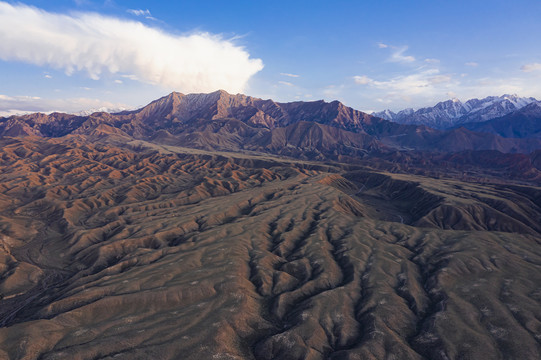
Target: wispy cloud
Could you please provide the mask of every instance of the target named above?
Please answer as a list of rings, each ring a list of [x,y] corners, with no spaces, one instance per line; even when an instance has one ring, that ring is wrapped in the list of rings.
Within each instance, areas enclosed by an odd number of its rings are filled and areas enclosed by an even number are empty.
[[[428,78],[429,84],[435,85],[436,84],[442,84],[449,83],[452,79],[453,78],[449,75],[436,75]]]
[[[408,46],[404,46],[399,48],[395,48],[394,52],[392,53],[390,59],[388,60],[392,62],[409,63],[416,61],[415,57],[408,55],[403,54],[408,50]]]
[[[140,9],[128,9],[127,12],[136,16],[152,16],[149,10],[147,9],[144,10]]]
[[[9,96],[0,94],[0,116],[8,116],[36,112],[41,112],[48,113],[56,111],[74,113],[86,110],[105,108],[112,109],[126,109],[130,108],[126,104],[115,103],[89,98],[50,99],[46,99],[34,96]]]
[[[480,78],[463,73],[450,73],[443,71],[439,59],[425,58],[422,62],[407,54],[407,46],[398,47],[381,43],[379,47],[391,53],[391,57],[386,61],[401,63],[410,63],[418,65],[397,76],[387,76],[383,74],[376,76],[359,75],[353,76],[345,92],[332,91],[334,96],[342,95],[348,98],[353,99],[351,94],[355,94],[354,103],[363,98],[361,107],[372,107],[382,109],[383,105],[397,111],[406,107],[432,105],[440,101],[459,96],[463,99],[479,98],[508,93],[514,93],[527,96],[541,97],[541,92],[538,82],[539,77],[528,74],[509,76],[502,79],[501,74],[491,77]],[[531,63],[522,65],[521,70],[526,73],[537,72],[541,75],[541,63]],[[477,62],[470,61],[463,64],[472,68],[480,66]]]
[[[280,73],[280,75],[289,77],[296,78],[300,77],[300,75],[288,73]]]
[[[124,78],[134,81],[140,81],[138,77],[136,75],[132,74],[122,74],[121,76]]]
[[[283,85],[291,87],[296,86],[293,83],[284,81],[279,81],[278,83]]]
[[[128,9],[127,12],[131,14],[139,17],[143,17],[150,20],[157,20],[156,18],[152,16],[151,12],[147,9],[144,10],[140,9]]]
[[[134,75],[140,81],[186,92],[205,92],[223,89],[234,93],[243,91],[249,79],[264,67],[260,59],[252,59],[245,49],[217,35],[202,33],[180,36],[167,33],[160,29],[149,27],[139,22],[124,20],[92,13],[81,13],[70,15],[52,13],[21,4],[12,5],[5,2],[0,3],[0,59],[8,61],[21,61],[41,66],[62,69],[68,74],[85,71],[91,79],[98,79],[105,73]]]
[[[342,93],[345,88],[346,87],[342,84],[343,85],[330,85],[325,87],[322,91],[322,93],[325,97],[334,99],[338,99],[341,97]]]
[[[354,76],[353,78],[356,84],[364,85],[369,84],[374,82],[374,80],[364,75],[362,76]]]
[[[398,76],[384,81],[380,81],[372,79],[366,76],[353,76],[355,83],[362,85],[366,85],[380,89],[400,92],[404,94],[418,94],[422,92],[430,92],[434,86],[448,83],[452,81],[452,76],[445,74],[440,74],[439,69],[421,69],[420,71],[407,75]]]
[[[378,47],[381,49],[391,49],[391,56],[386,60],[390,62],[403,63],[410,63],[416,60],[415,56],[407,55],[404,53],[408,50],[408,46],[396,46],[390,45],[383,43],[378,43]],[[427,62],[438,61],[434,59],[426,59]]]
[[[451,91],[459,83],[449,74],[442,74],[439,69],[433,68],[428,69],[421,67],[410,73],[382,80],[374,79],[365,75],[361,76],[354,76],[353,80],[355,84],[360,85],[359,90],[364,98],[369,101],[362,106],[376,107],[381,109],[381,105],[397,107],[395,110],[408,106],[412,103],[430,103],[429,99],[441,99],[446,97],[445,94]],[[375,105],[379,102],[380,106]]]
[[[482,98],[487,96],[500,95],[508,93],[514,93],[525,96],[541,97],[541,92],[538,85],[538,77],[511,77],[503,78],[497,77],[467,78],[451,74],[441,73],[439,69],[427,69],[419,68],[412,73],[381,80],[363,76],[356,76],[352,78],[357,87],[356,96],[363,98],[363,106],[367,105],[382,110],[388,107],[394,110],[398,110],[408,107],[413,107],[431,106],[438,102],[454,97],[460,97],[461,99]],[[380,106],[374,105],[379,102]]]
[[[531,64],[526,64],[521,67],[521,70],[524,72],[530,72],[537,71],[541,70],[541,63],[529,63]]]

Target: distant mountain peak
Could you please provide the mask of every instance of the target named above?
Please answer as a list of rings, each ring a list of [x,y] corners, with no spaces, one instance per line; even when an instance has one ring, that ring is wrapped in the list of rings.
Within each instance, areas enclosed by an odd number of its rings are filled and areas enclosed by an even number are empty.
[[[537,101],[534,101],[517,110],[506,115],[482,122],[474,122],[463,124],[463,126],[473,131],[496,134],[506,138],[528,138],[541,139],[541,103]]]
[[[87,110],[85,110],[73,113],[73,115],[82,116],[86,116],[90,115],[94,113],[101,113],[99,112],[106,113],[118,113],[128,111],[131,109],[122,107],[114,108],[105,107],[101,107],[99,108],[95,108]]]
[[[427,107],[414,111],[412,109],[402,110],[395,113],[389,110],[373,113],[372,115],[401,124],[424,125],[439,129],[445,129],[455,127],[461,124],[475,122],[480,122],[503,116],[520,109],[538,100],[531,97],[521,97],[516,94],[505,94],[501,96],[491,96],[480,99],[473,98],[462,103],[459,99],[455,98],[440,102],[431,107]]]
[[[187,95],[184,94],[179,92],[173,91],[173,92],[154,101],[158,102],[171,101],[179,100],[183,97]]]

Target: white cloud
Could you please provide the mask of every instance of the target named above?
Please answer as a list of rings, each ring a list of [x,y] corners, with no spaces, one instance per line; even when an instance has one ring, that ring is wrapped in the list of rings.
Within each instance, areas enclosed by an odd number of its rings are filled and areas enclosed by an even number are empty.
[[[394,100],[389,98],[377,98],[376,101],[383,104],[388,104],[393,103]]]
[[[419,108],[425,106],[432,106],[438,102],[451,98],[469,99],[515,93],[521,96],[532,96],[541,99],[541,94],[536,77],[515,77],[501,78],[497,77],[475,78],[467,78],[440,73],[438,69],[420,70],[407,75],[399,76],[382,81],[372,80],[364,87],[359,87],[359,92],[356,93],[357,99],[362,98],[362,103],[356,107],[372,107],[381,110],[388,108],[397,111],[409,107]]]
[[[368,85],[380,89],[397,92],[410,95],[424,93],[428,93],[432,92],[435,85],[441,86],[450,83],[452,79],[451,75],[440,74],[438,69],[421,69],[420,71],[407,75],[398,76],[385,81],[379,81],[363,76],[355,76],[354,79],[357,84]]]
[[[152,16],[149,10],[148,9],[144,10],[140,9],[128,9],[127,12],[136,16]]]
[[[415,61],[415,57],[408,55],[404,55],[408,48],[407,46],[404,46],[399,48],[395,48],[395,50],[392,54],[389,60],[389,61],[394,62],[408,63],[413,62]]]
[[[158,19],[154,18],[148,9],[143,10],[141,9],[128,9],[127,12],[133,15],[140,17],[144,17],[147,19],[152,20],[156,20]]]
[[[123,84],[123,81],[118,79],[114,80],[114,82],[118,84]]]
[[[112,109],[127,109],[131,107],[120,103],[115,103],[89,98],[52,99],[45,99],[33,96],[9,96],[0,94],[0,116],[4,116],[17,115],[36,112],[41,112],[48,113],[56,111],[62,112],[75,113],[86,110],[105,108]]]
[[[432,106],[438,102],[453,98],[469,99],[506,94],[516,94],[541,98],[541,89],[539,85],[539,77],[528,74],[510,76],[503,78],[498,74],[489,77],[481,78],[463,73],[450,74],[441,72],[438,61],[429,58],[424,60],[424,64],[398,76],[385,77],[385,75],[372,78],[365,75],[352,77],[356,87],[351,82],[347,91],[331,89],[325,92],[331,93],[334,97],[343,96],[348,100],[349,105],[359,108],[374,108],[381,110],[388,108],[395,111],[410,107]],[[530,63],[521,67],[522,71],[527,73],[535,71],[541,72],[541,63]],[[389,45],[389,49],[396,50],[394,54],[397,61],[405,55],[406,47],[399,48]],[[480,65],[474,62],[467,62],[466,66],[474,67]]]
[[[120,75],[124,78],[126,78],[133,81],[139,81],[139,79],[136,75],[130,74],[122,74],[124,75]]]
[[[289,77],[296,78],[300,77],[300,75],[288,73],[280,73],[280,75]]]
[[[390,57],[386,60],[390,62],[403,63],[410,63],[415,61],[417,59],[413,56],[403,54],[408,50],[408,46],[403,46],[399,47],[382,43],[379,43],[378,46],[380,49],[384,49],[388,48],[393,50]],[[433,59],[426,59],[425,62],[432,62],[434,61],[439,62],[439,60]]]
[[[292,87],[295,85],[289,82],[283,81],[279,81],[278,83],[286,86]]]
[[[537,71],[541,70],[541,63],[529,63],[531,64],[526,64],[521,67],[521,70],[524,72],[530,72]]]
[[[373,83],[374,80],[370,78],[366,77],[368,76],[362,75],[364,76],[354,76],[353,78],[356,84],[364,85]]]
[[[46,74],[43,76],[48,79],[51,79],[52,77],[52,75]]]
[[[530,85],[524,79],[514,78],[505,78],[507,79],[487,77],[485,78],[476,79],[460,90],[464,93],[470,92],[474,94],[466,97],[481,97],[493,95],[514,94],[527,94],[527,96],[536,95],[529,89]]]
[[[331,85],[327,86],[323,89],[322,90],[322,94],[323,94],[325,98],[332,100],[340,100],[343,94],[343,90],[346,88],[343,84],[341,85]]]
[[[433,76],[428,79],[431,84],[440,84],[449,83],[451,80],[451,76],[449,75],[436,75],[434,76]]]
[[[426,103],[431,104],[433,99],[442,99],[447,98],[445,94],[454,89],[460,83],[449,74],[442,74],[438,68],[432,68],[420,67],[409,73],[381,80],[371,78],[367,76],[357,76],[353,77],[355,83],[363,86],[359,88],[357,96],[361,96],[364,100],[358,107],[367,108],[375,108],[381,110],[385,107],[392,106],[394,110],[399,110],[412,105],[424,104]]]
[[[91,79],[98,79],[105,73],[118,74],[128,74],[144,82],[183,92],[209,92],[218,89],[223,89],[233,93],[242,92],[250,78],[263,68],[262,60],[252,59],[246,50],[230,41],[208,33],[198,33],[181,36],[170,34],[156,28],[149,27],[139,22],[122,20],[93,13],[79,13],[72,15],[55,14],[21,4],[11,5],[5,2],[0,3],[0,59],[8,61],[21,61],[41,66],[63,69],[68,75],[77,72],[86,72]]]

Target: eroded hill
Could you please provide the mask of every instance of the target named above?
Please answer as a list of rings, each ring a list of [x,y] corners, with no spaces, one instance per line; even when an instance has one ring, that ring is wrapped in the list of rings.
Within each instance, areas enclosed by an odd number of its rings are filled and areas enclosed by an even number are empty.
[[[77,135],[54,139],[30,138],[2,138],[0,158],[0,293],[0,357],[8,359],[377,359],[389,358],[414,359],[541,358],[541,189],[523,180],[480,183],[447,174],[440,179],[389,169],[376,169],[368,163],[356,165],[327,164],[248,153],[218,153],[131,142],[120,146]]]

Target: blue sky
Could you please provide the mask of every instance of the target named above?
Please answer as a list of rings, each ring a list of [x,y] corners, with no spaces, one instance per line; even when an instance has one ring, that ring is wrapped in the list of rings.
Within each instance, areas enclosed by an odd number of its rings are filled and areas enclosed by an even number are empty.
[[[541,98],[541,20],[541,0],[417,1],[212,1],[140,1],[100,0],[30,1],[0,1],[0,115],[28,111],[77,111],[87,109],[129,107],[143,105],[174,90],[185,93],[208,92],[221,88],[233,93],[241,92],[253,96],[284,101],[339,100],[350,106],[365,111],[427,106],[452,97],[462,99],[510,93]]]

